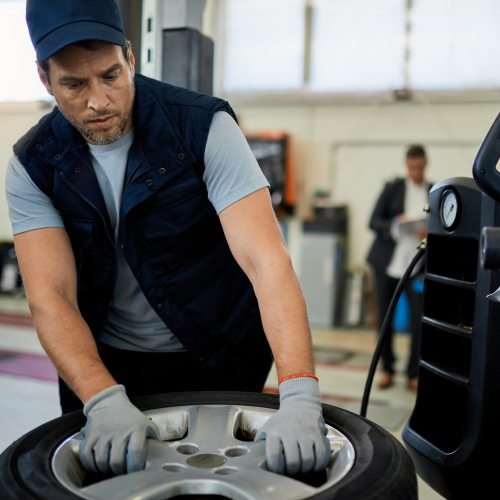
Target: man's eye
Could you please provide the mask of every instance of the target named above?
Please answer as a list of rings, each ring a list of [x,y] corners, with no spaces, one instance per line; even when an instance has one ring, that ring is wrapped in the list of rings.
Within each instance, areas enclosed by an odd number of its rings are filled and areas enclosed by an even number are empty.
[[[108,75],[103,78],[108,81],[112,81],[116,79],[117,77],[116,73],[115,75]]]
[[[70,89],[74,89],[78,88],[80,84],[78,83],[69,83],[65,85]]]

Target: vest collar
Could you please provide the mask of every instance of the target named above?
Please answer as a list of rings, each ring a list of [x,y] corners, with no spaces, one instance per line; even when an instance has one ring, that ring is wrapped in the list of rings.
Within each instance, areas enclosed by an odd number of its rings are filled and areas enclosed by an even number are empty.
[[[154,193],[170,179],[185,169],[196,161],[194,154],[190,151],[169,110],[150,82],[140,75],[135,75],[136,93],[133,112],[135,132],[135,139],[129,153],[124,189],[128,188],[130,182],[137,180],[138,184],[128,194],[134,193],[130,200],[124,200],[123,208],[125,213]],[[49,117],[29,142],[26,149],[27,156],[51,165],[60,171],[61,176],[85,199],[91,203],[101,214],[109,227],[109,219],[103,198],[89,158],[87,142],[56,107]],[[147,187],[140,174],[148,171],[148,178],[152,177],[153,185]]]
[[[149,164],[156,171],[164,167],[167,171],[163,177],[167,180],[177,174],[196,161],[194,154],[190,151],[171,114],[164,102],[150,83],[140,75],[136,75],[135,79],[136,87],[136,94],[134,120],[136,138],[139,142]]]
[[[162,168],[166,169],[166,174],[162,175],[163,182],[178,174],[195,161],[194,155],[188,148],[169,111],[151,84],[142,75],[136,75],[134,79],[136,87],[136,93],[133,112],[135,131],[135,141],[140,142],[140,149],[144,152],[147,161],[152,168],[157,171]],[[52,112],[52,116],[48,119],[30,141],[26,151],[27,155],[61,170],[71,168],[75,154],[80,158],[87,158],[87,144],[81,135],[62,114],[57,107]]]

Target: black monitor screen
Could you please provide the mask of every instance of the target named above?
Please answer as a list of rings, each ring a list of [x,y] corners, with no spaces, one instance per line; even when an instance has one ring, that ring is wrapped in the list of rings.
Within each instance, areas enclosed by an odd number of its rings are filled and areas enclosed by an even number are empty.
[[[248,142],[265,176],[270,184],[270,192],[273,206],[277,206],[282,201],[285,177],[286,139],[272,140],[249,138]]]

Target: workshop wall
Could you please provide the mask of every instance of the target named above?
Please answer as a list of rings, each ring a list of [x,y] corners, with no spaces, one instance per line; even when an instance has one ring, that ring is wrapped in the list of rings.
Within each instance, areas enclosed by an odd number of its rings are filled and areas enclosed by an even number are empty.
[[[229,98],[238,114],[243,128],[247,131],[278,129],[290,133],[294,139],[300,198],[299,215],[303,217],[308,214],[313,192],[318,188],[329,190],[334,203],[347,204],[349,208],[349,266],[363,265],[374,235],[368,228],[371,212],[385,182],[397,176],[405,177],[404,157],[406,146],[411,143],[422,143],[427,149],[429,158],[428,179],[435,182],[451,177],[464,176],[471,177],[472,162],[482,140],[499,111],[498,103],[491,102],[444,102],[440,103],[398,102],[343,104],[309,104],[287,105],[240,101]]]
[[[46,108],[53,105],[49,102],[0,102],[0,241],[13,241],[11,226],[8,215],[8,209],[5,194],[5,177],[8,160],[12,154],[12,145],[33,126],[38,122],[43,115],[51,110]]]

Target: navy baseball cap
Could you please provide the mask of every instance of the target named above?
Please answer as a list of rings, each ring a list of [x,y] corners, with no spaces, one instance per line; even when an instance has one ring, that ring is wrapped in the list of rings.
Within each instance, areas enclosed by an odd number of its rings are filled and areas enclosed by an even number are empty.
[[[121,46],[126,44],[122,20],[118,7],[114,0],[27,0],[26,11],[26,18],[31,40],[39,57],[44,60],[49,58],[59,50],[68,45],[82,40],[98,40]]]

